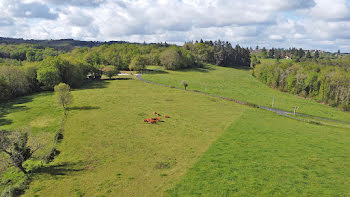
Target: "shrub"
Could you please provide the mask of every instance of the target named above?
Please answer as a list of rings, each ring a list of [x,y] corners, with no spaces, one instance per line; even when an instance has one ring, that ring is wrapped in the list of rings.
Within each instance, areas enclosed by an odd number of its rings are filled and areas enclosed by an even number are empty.
[[[183,85],[185,90],[187,89],[188,85],[188,83],[187,82],[183,80],[181,83]]]
[[[53,161],[56,156],[60,154],[60,151],[58,150],[54,147],[55,148],[52,148],[50,152],[46,155],[43,157],[44,162],[48,164],[49,163]]]
[[[135,71],[140,71],[145,69],[146,65],[146,58],[144,56],[138,55],[134,57],[131,62],[129,66],[129,69]]]
[[[115,66],[106,66],[102,68],[103,74],[105,74],[110,79],[114,76],[118,74],[119,72],[116,68]]]

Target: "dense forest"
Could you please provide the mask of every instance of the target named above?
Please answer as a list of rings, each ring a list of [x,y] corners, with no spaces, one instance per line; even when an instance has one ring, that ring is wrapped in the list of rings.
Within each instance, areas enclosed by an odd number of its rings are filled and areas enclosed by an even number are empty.
[[[201,67],[206,63],[215,64],[221,66],[250,66],[250,54],[248,49],[242,48],[237,45],[234,49],[229,42],[215,41],[216,42],[209,41],[205,42],[201,41],[189,42],[182,47],[165,43],[153,44],[119,44],[103,45],[91,48],[85,47],[76,48],[68,52],[60,51],[50,48],[44,48],[39,45],[28,44],[14,45],[0,45],[0,100],[4,100],[44,90],[52,90],[54,86],[62,82],[68,84],[73,87],[78,87],[87,79],[100,79],[103,74],[111,76],[121,70],[132,70],[137,71],[144,70],[147,65],[152,65],[163,66],[165,69],[172,70]]]
[[[251,63],[251,59],[250,52],[248,48],[243,48],[238,45],[236,45],[234,49],[229,42],[223,42],[219,40],[214,42],[210,41],[205,41],[201,40],[200,42],[196,41],[195,43],[191,42],[185,43],[184,47],[188,50],[192,51],[195,55],[198,61],[205,62],[213,64],[220,66],[230,67],[235,66],[247,66],[249,67]]]
[[[261,81],[271,87],[287,92],[305,97],[309,97],[321,102],[335,106],[341,107],[344,110],[350,111],[350,57],[347,55],[335,60],[323,60],[299,62],[287,61],[271,63],[267,63],[257,64],[254,69],[253,75]]]
[[[253,68],[258,62],[259,64],[259,59],[274,59],[278,60],[283,59],[291,59],[295,62],[301,62],[313,60],[326,59],[336,59],[341,56],[340,50],[336,53],[327,52],[318,50],[307,50],[300,48],[299,49],[295,48],[283,49],[285,48],[275,48],[267,49],[264,47],[261,49],[259,49],[259,46],[256,46],[255,50],[251,48],[249,49],[252,55],[252,64]]]
[[[1,63],[5,62],[4,58],[5,59],[10,59],[22,61],[26,60],[27,61],[40,61],[50,56],[56,56],[63,53],[62,51],[59,51],[49,47],[44,48],[44,47],[38,45],[26,44],[16,45],[10,44],[12,45],[0,45],[0,59]]]

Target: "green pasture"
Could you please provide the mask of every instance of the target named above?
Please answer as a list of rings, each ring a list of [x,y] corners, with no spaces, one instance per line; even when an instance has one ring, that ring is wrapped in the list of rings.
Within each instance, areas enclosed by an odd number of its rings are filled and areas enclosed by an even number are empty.
[[[270,88],[256,79],[252,75],[252,70],[239,68],[230,68],[207,65],[206,67],[199,69],[193,69],[177,71],[159,71],[152,74],[146,74],[141,77],[144,79],[155,82],[166,84],[177,87],[182,87],[181,82],[184,79],[188,84],[188,89],[197,90],[213,94],[232,98],[264,106],[271,107],[274,98],[274,108],[282,109],[288,111],[293,111],[295,105],[299,107],[298,112],[321,117],[338,120],[346,121],[350,122],[350,113],[342,111],[327,105],[322,104],[310,99],[306,99],[301,97]]]
[[[74,102],[68,109],[68,114],[63,133],[64,137],[57,147],[60,153],[52,163],[44,164],[37,161],[29,161],[26,165],[27,169],[32,169],[29,187],[23,196],[260,196],[350,196],[350,160],[348,156],[350,139],[349,127],[345,125],[318,125],[290,119],[271,112],[242,105],[197,93],[145,83],[134,79],[132,75],[107,80],[95,81],[85,84],[82,88],[73,90]],[[188,88],[258,104],[269,106],[274,94],[276,107],[291,111],[294,105],[300,106],[299,112],[335,119],[349,121],[349,114],[319,103],[271,89],[257,81],[248,70],[210,66],[205,68],[183,71],[160,71],[143,75],[144,79],[180,87],[182,79],[189,83]],[[49,148],[63,114],[62,109],[55,105],[53,93],[39,93],[0,104],[0,129],[29,128],[34,136],[38,136]],[[12,168],[1,174],[0,193],[7,186],[23,178],[23,174]],[[155,117],[153,111],[160,113],[163,122],[152,125],[142,121],[146,118]],[[162,118],[169,114],[169,119]]]
[[[225,132],[209,149],[194,166],[190,168],[184,178],[173,188],[169,192],[169,196],[350,196],[350,160],[348,156],[350,139],[349,129],[310,124],[282,117],[276,114],[258,109],[246,110],[242,116],[228,127]]]
[[[104,80],[87,85],[82,89],[73,91],[74,99],[74,104],[70,106],[64,132],[64,138],[58,149],[62,152],[53,163],[43,166],[32,175],[32,181],[24,196],[83,196],[149,196],[162,195],[164,191],[171,188],[185,173],[220,135],[224,132],[227,127],[245,111],[247,107],[221,100],[173,89],[146,84],[140,81],[132,80]],[[152,111],[171,117],[155,125],[144,123],[143,119],[153,117]]]

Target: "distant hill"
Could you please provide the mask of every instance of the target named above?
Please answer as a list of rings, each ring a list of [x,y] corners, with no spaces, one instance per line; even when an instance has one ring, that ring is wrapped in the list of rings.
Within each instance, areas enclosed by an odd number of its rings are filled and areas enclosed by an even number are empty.
[[[22,38],[12,38],[0,37],[0,44],[33,44],[40,45],[44,47],[49,47],[54,48],[58,50],[64,50],[68,51],[73,49],[77,47],[91,47],[98,46],[106,44],[108,45],[113,44],[118,44],[129,43],[125,41],[111,41],[107,42],[93,41],[82,41],[71,39],[50,40],[33,40],[35,39],[26,40]]]

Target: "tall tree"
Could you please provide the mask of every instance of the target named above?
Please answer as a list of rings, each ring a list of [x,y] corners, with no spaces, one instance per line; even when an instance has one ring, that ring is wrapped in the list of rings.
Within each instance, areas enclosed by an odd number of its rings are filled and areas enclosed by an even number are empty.
[[[10,92],[10,88],[6,80],[1,76],[0,77],[0,100],[6,100],[10,98],[11,97]]]
[[[57,103],[63,107],[64,111],[66,111],[66,107],[72,102],[73,97],[70,92],[70,86],[64,83],[61,83],[57,85],[54,88],[56,95],[56,97]]]
[[[110,79],[114,76],[118,74],[119,72],[116,68],[115,66],[106,66],[102,68],[103,74],[105,74]]]
[[[262,54],[262,58],[267,58],[268,57],[266,48],[264,47],[263,46],[262,52],[261,56]]]
[[[269,58],[274,58],[275,54],[275,49],[273,48],[269,50],[268,55]]]
[[[306,57],[306,58],[310,58],[308,59],[312,58],[311,54],[309,50],[307,50]]]
[[[144,70],[146,66],[146,60],[144,56],[138,55],[134,57],[131,62],[129,66],[130,71],[131,70],[138,71]]]
[[[298,52],[298,57],[301,58],[305,55],[305,53],[303,49],[301,47]]]
[[[314,56],[315,59],[318,59],[320,55],[318,50],[316,50]]]

